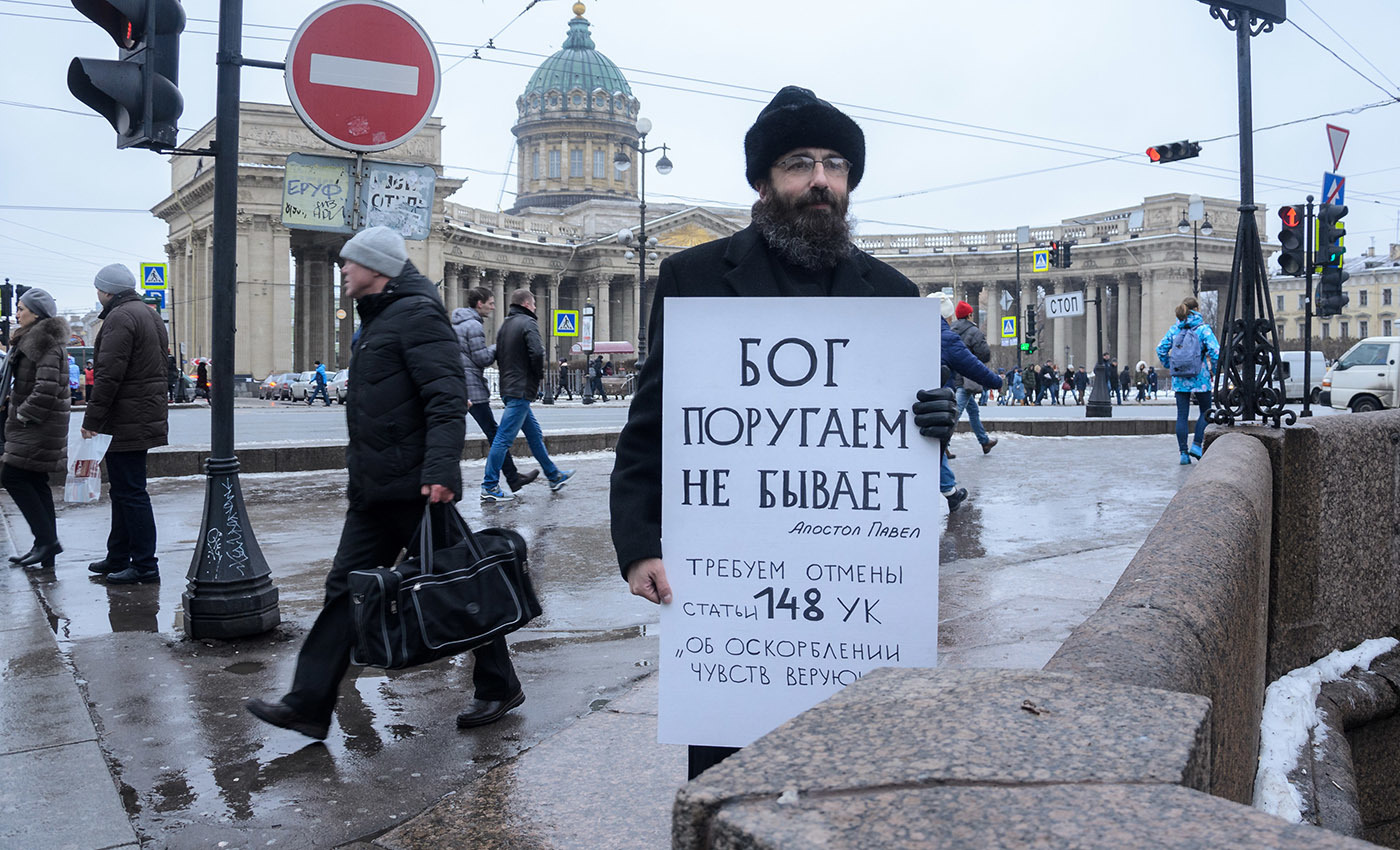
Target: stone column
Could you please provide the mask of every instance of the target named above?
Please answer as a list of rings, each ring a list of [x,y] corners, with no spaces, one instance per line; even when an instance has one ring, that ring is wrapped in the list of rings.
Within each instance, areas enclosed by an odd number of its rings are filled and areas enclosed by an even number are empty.
[[[493,298],[496,304],[496,312],[482,323],[488,343],[494,340],[501,318],[508,312],[503,273],[498,269],[487,269],[483,284],[493,294]]]
[[[455,264],[449,263],[444,265],[444,303],[449,315],[458,307],[464,306],[464,301],[461,284],[461,267]]]
[[[308,349],[308,326],[310,282],[308,247],[302,246],[292,250],[295,264],[295,280],[293,318],[293,348],[290,366],[293,370],[303,370],[302,359]]]
[[[1125,277],[1119,277],[1117,283],[1116,337],[1115,348],[1120,370],[1126,365],[1130,367],[1135,364],[1136,359],[1131,357],[1131,349],[1128,331],[1129,319],[1129,291]]]
[[[595,340],[602,341],[612,340],[611,331],[612,325],[611,320],[612,306],[611,281],[609,277],[604,275],[592,277],[592,285],[596,287],[597,297],[595,303],[595,325],[594,332]]]

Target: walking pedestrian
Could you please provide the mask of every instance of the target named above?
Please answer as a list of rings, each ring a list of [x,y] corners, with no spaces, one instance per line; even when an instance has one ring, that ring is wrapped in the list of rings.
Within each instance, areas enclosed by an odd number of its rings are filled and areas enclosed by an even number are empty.
[[[75,403],[79,402],[83,399],[82,392],[83,385],[81,373],[78,367],[75,360],[71,355],[67,355],[65,349],[65,355],[67,363],[67,369],[68,385],[70,393],[70,402]]]
[[[329,407],[331,403],[327,390],[327,376],[324,364],[320,360],[314,361],[315,368],[312,383],[313,391],[308,394],[307,406],[312,406],[315,400],[319,396],[324,400],[324,406]]]
[[[989,437],[981,421],[979,401],[977,395],[985,391],[985,387],[958,373],[954,379],[958,419],[966,409],[970,426],[984,453],[989,453],[997,442],[996,438]],[[971,321],[972,308],[966,301],[959,301],[955,308],[956,321],[950,327],[962,340],[968,350],[983,364],[991,360],[991,350],[983,331]]]
[[[758,194],[749,226],[735,234],[681,252],[662,260],[649,323],[648,356],[642,368],[626,425],[619,437],[611,483],[611,529],[621,571],[632,593],[659,604],[671,604],[671,590],[661,558],[661,475],[665,305],[668,298],[694,296],[741,296],[918,297],[917,286],[893,268],[854,247],[846,215],[851,191],[859,184],[865,165],[864,133],[852,119],[806,89],[788,85],[763,109],[745,138],[746,178]],[[922,435],[945,443],[952,432],[956,409],[955,392],[943,387],[918,391],[913,418]],[[735,751],[731,747],[691,746],[688,775],[693,778]]]
[[[174,402],[178,400],[183,401],[181,390],[182,377],[177,360],[172,353],[167,352],[166,359],[167,393],[168,401]]]
[[[207,361],[202,358],[196,361],[196,372],[195,395],[195,399],[203,398],[210,401],[210,396]]]
[[[1039,406],[1041,402],[1039,383],[1039,370],[1034,363],[1025,366],[1022,370],[1023,380],[1025,388],[1025,406],[1035,405]]]
[[[72,363],[63,346],[69,335],[68,323],[58,316],[54,299],[43,289],[29,288],[19,299],[14,311],[18,325],[13,334],[8,358],[0,369],[0,396],[4,399],[3,465],[0,469],[0,485],[11,495],[33,534],[33,545],[27,553],[10,557],[11,563],[29,569],[54,567],[55,557],[64,550],[57,537],[55,509],[48,476],[65,465],[71,398],[68,370],[63,368],[65,358]]]
[[[449,511],[462,487],[460,461],[468,406],[457,341],[436,287],[408,261],[403,237],[388,227],[376,226],[359,232],[340,249],[344,294],[355,299],[362,326],[349,364],[357,383],[345,406],[350,443],[346,446],[349,509],[326,582],[325,602],[300,651],[291,689],[277,702],[252,699],[244,707],[262,721],[318,739],[327,737],[340,683],[348,669],[352,646],[351,603],[346,579],[350,572],[390,564],[418,532],[426,504],[441,504]],[[503,637],[476,651],[473,675],[475,698],[457,722],[463,728],[495,721],[525,700]]]
[[[557,400],[560,394],[567,393],[570,401],[574,400],[569,380],[569,371],[567,359],[561,358],[559,362],[558,371],[558,385],[555,392],[554,397]]]
[[[463,368],[470,415],[481,429],[490,447],[496,436],[499,426],[490,405],[490,389],[483,370],[496,361],[496,344],[486,344],[483,319],[495,313],[495,302],[492,292],[482,286],[467,291],[467,306],[453,309],[452,324],[458,344]],[[535,469],[523,474],[519,472],[511,456],[507,453],[502,464],[501,471],[511,491],[516,491],[538,478],[540,471]]]
[[[1012,370],[1011,375],[1011,392],[1013,404],[1025,404],[1026,396],[1024,381],[1022,374],[1019,370]]]
[[[1132,373],[1127,364],[1125,364],[1118,376],[1117,388],[1118,392],[1118,404],[1124,403],[1132,387]]]
[[[85,399],[91,399],[95,376],[94,369],[94,364],[92,360],[88,360],[84,369]]]
[[[600,355],[590,362],[589,370],[589,374],[592,385],[592,392],[604,402],[608,400],[602,379],[604,376],[604,370],[603,359]]]
[[[1159,382],[1157,370],[1154,366],[1148,370],[1148,385],[1150,394],[1152,399],[1156,401]]]
[[[1089,386],[1089,376],[1081,365],[1076,371],[1074,377],[1074,388],[1076,396],[1076,403],[1080,405],[1084,404],[1084,398]]]
[[[147,450],[167,444],[168,428],[167,382],[166,378],[168,341],[165,325],[156,311],[142,301],[136,290],[136,277],[122,264],[110,264],[98,272],[94,282],[100,303],[102,324],[94,344],[94,381],[81,428],[84,438],[100,433],[113,436],[105,457],[111,504],[111,526],[104,559],[89,564],[89,571],[104,577],[109,585],[160,582],[159,565],[156,555],[157,531],[146,482]]]
[[[512,293],[508,316],[499,328],[495,347],[500,375],[500,393],[506,407],[492,443],[481,487],[481,501],[509,501],[515,497],[499,488],[499,478],[506,458],[517,435],[523,430],[532,453],[549,482],[551,491],[558,491],[574,474],[574,470],[560,470],[549,457],[540,427],[530,408],[532,400],[537,397],[544,370],[544,353],[535,312],[535,298],[529,289],[521,288]]]
[[[1176,309],[1177,322],[1170,327],[1157,347],[1157,354],[1162,365],[1171,374],[1177,409],[1176,433],[1180,454],[1180,465],[1187,465],[1203,455],[1203,444],[1211,398],[1212,375],[1218,362],[1220,350],[1217,338],[1198,312],[1199,304],[1195,297],[1188,295]],[[1189,447],[1187,442],[1190,408],[1193,401],[1199,409],[1193,441]]]
[[[1147,398],[1148,378],[1147,366],[1145,361],[1139,361],[1134,378],[1134,386],[1137,392],[1136,400],[1139,404],[1145,402]]]

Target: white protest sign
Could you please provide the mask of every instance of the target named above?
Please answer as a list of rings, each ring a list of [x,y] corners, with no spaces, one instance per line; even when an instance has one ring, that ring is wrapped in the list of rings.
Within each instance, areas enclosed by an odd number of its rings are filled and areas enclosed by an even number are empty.
[[[937,386],[940,369],[939,303],[931,299],[767,298],[672,298],[666,304],[663,422],[663,555],[674,598],[661,612],[659,738],[660,742],[742,747],[879,666],[937,665],[938,537],[946,506],[939,492],[939,445],[919,435],[910,410],[917,389]]]

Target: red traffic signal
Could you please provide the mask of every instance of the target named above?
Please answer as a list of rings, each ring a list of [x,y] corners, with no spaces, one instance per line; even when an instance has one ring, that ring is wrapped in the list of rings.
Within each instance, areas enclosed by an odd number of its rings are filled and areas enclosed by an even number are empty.
[[[1305,222],[1302,208],[1298,206],[1284,206],[1279,208],[1278,214],[1282,222],[1282,229],[1277,236],[1282,249],[1278,259],[1283,274],[1296,277],[1304,274],[1306,265],[1305,230]]]
[[[1146,151],[1146,155],[1152,163],[1165,163],[1198,156],[1201,149],[1201,143],[1183,140],[1178,142],[1150,147]]]

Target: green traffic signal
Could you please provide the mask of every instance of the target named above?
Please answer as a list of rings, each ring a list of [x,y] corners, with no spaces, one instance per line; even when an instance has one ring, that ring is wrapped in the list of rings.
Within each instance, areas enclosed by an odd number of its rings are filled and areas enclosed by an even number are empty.
[[[1342,267],[1345,250],[1344,237],[1346,232],[1342,219],[1348,214],[1348,209],[1345,205],[1323,204],[1319,207],[1317,216],[1318,248],[1317,261],[1324,268],[1338,268]]]

